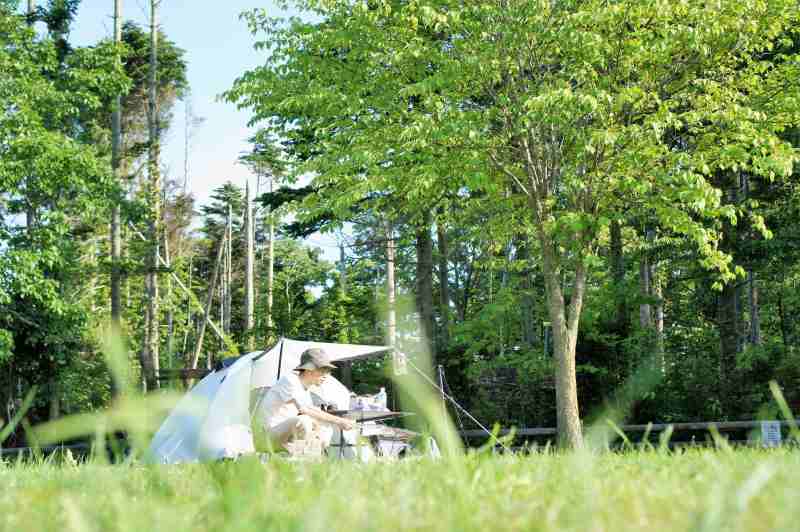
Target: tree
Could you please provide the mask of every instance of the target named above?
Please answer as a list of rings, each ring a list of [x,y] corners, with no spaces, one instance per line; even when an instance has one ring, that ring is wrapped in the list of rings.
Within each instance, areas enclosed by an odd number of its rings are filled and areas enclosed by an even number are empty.
[[[254,307],[255,303],[254,280],[254,263],[255,259],[254,248],[254,224],[251,197],[249,183],[246,184],[244,226],[245,236],[245,255],[246,259],[245,270],[245,321],[244,332],[248,350],[254,349],[254,344],[252,336],[255,323]]]
[[[147,340],[147,316],[142,315],[139,304],[147,306],[147,298],[139,300],[139,296],[148,290],[144,283],[155,257],[152,247],[143,246],[140,237],[151,234],[153,185],[149,178],[151,147],[149,139],[152,118],[149,107],[151,38],[149,32],[132,22],[124,22],[121,29],[122,48],[124,52],[122,66],[131,81],[129,89],[122,93],[120,112],[120,143],[117,156],[120,215],[120,251],[119,270],[121,298],[120,305],[125,326],[131,331],[131,350],[138,353],[140,365],[148,361],[143,367],[146,376],[153,360],[145,351]],[[156,131],[159,137],[164,135],[169,129],[175,104],[187,89],[186,71],[187,65],[184,54],[161,30],[157,28],[158,57],[156,77]],[[191,215],[191,199],[180,193],[180,188],[170,188],[170,179],[164,178],[159,185],[159,202],[163,196],[158,236],[166,247],[168,238],[169,262],[173,270],[187,278],[184,269],[188,266],[180,259],[183,248],[180,244],[185,216]],[[107,112],[101,125],[109,129],[113,124],[113,112]],[[114,252],[112,239],[107,267],[114,273]],[[162,297],[169,316],[174,306],[168,296]],[[170,353],[170,334],[166,339],[168,358]],[[100,144],[106,141],[101,137],[94,140]],[[156,385],[150,377],[150,386]],[[109,104],[108,109],[113,110],[113,105]]]
[[[723,282],[735,274],[728,255],[719,249],[721,221],[734,219],[734,209],[723,205],[710,176],[739,169],[769,177],[789,175],[795,154],[776,134],[798,120],[785,82],[794,70],[791,61],[768,62],[758,53],[771,49],[797,14],[792,2],[770,0],[754,9],[736,1],[712,7],[703,2],[653,4],[634,0],[612,4],[601,1],[463,3],[445,0],[408,3],[387,0],[369,3],[296,1],[321,16],[325,22],[276,26],[257,12],[249,18],[253,29],[266,29],[275,40],[266,66],[243,75],[228,94],[278,135],[311,148],[300,171],[314,171],[318,194],[306,205],[315,213],[322,206],[340,217],[369,191],[380,191],[392,204],[380,202],[373,206],[417,215],[444,191],[479,190],[514,209],[527,209],[530,225],[521,229],[538,242],[556,357],[555,376],[559,434],[564,444],[577,448],[582,442],[576,383],[575,352],[587,283],[601,238],[611,223],[632,209],[652,214],[666,231],[689,238],[701,252],[702,265],[717,270]]]
[[[441,69],[451,77],[466,77],[491,96],[491,105],[452,115],[462,123],[461,139],[484,156],[526,198],[536,225],[535,234],[541,249],[556,356],[556,391],[559,433],[570,446],[580,446],[580,430],[575,379],[575,350],[589,267],[602,231],[626,209],[623,201],[654,212],[662,226],[692,239],[703,253],[705,266],[717,268],[725,280],[733,275],[728,256],[718,249],[720,234],[716,221],[733,217],[733,211],[720,205],[721,194],[708,179],[716,172],[738,167],[769,175],[788,175],[794,156],[775,134],[787,125],[764,121],[764,94],[751,92],[760,83],[763,64],[754,59],[745,70],[730,71],[756,51],[769,49],[777,36],[771,24],[790,25],[789,6],[777,1],[748,14],[749,31],[740,32],[735,2],[712,12],[704,3],[675,5],[657,10],[637,2],[611,7],[599,2],[563,3],[547,7],[526,5],[502,11],[497,4],[466,11],[464,31],[476,38],[457,43],[453,59],[471,58],[476,66],[472,74],[455,72],[456,60]],[[487,46],[481,30],[491,18],[501,25],[492,46]],[[474,84],[468,92],[452,92],[452,98],[466,102],[474,92]],[[742,42],[719,35],[736,33]]]
[[[70,49],[65,55],[52,34],[38,38],[22,18],[0,9],[0,67],[4,74],[0,97],[0,291],[0,364],[12,369],[16,384],[48,384],[81,356],[89,363],[91,314],[95,293],[91,289],[94,227],[98,226],[115,188],[103,145],[88,143],[112,96],[127,89],[127,80],[117,61],[117,52],[112,45]],[[19,221],[31,213],[27,220],[34,222],[22,228]]]
[[[111,287],[111,319],[119,327],[122,314],[121,295],[122,279],[120,266],[121,256],[121,202],[117,201],[112,207],[111,226],[111,258],[112,264]],[[122,146],[121,129],[121,113],[122,99],[120,94],[114,98],[112,113],[111,125],[112,133],[112,166],[117,182],[121,183],[121,150]],[[119,46],[122,41],[122,0],[114,0],[114,43]]]
[[[4,10],[7,13],[14,13],[18,9],[20,4],[20,0],[0,0],[0,9]]]
[[[148,156],[148,147],[149,123],[148,123],[151,41],[149,33],[135,23],[128,21],[122,25],[122,41],[127,52],[125,56],[124,68],[133,85],[123,96],[122,103],[123,161],[123,173],[128,180],[137,180],[142,174],[147,165],[140,162]],[[175,103],[188,91],[188,82],[186,77],[187,65],[184,50],[180,48],[161,30],[157,28],[158,60],[156,78],[156,98],[158,102],[158,132],[162,135],[168,131]]]
[[[320,250],[306,248],[295,241],[282,239],[276,241],[275,276],[275,296],[273,310],[275,333],[277,337],[289,337],[312,340],[314,327],[309,326],[315,309],[315,298],[311,292],[311,288],[324,286],[332,270],[332,265],[320,259]],[[257,305],[262,308],[266,301]]]
[[[241,156],[240,161],[247,165],[257,177],[259,187],[263,178],[267,181],[267,188],[266,194],[273,194],[276,181],[280,184],[286,172],[286,162],[275,140],[267,136],[258,134],[249,140],[254,144],[251,152]],[[274,284],[274,266],[275,258],[274,253],[275,229],[276,221],[272,206],[268,205],[265,220],[267,227],[267,270],[266,305],[265,322],[268,337],[272,336],[273,318]],[[250,231],[255,231],[255,219],[251,223]],[[258,189],[255,195],[258,196]],[[247,271],[251,272],[248,266]]]
[[[158,61],[158,24],[157,19],[159,0],[150,0],[150,49],[148,95],[148,169],[149,183],[147,197],[147,203],[149,211],[149,227],[150,253],[147,278],[148,298],[146,325],[146,338],[141,360],[144,376],[148,389],[155,389],[158,385],[160,341],[160,307],[159,282],[161,227],[161,180],[159,164],[160,154],[160,139],[158,119],[157,79]]]

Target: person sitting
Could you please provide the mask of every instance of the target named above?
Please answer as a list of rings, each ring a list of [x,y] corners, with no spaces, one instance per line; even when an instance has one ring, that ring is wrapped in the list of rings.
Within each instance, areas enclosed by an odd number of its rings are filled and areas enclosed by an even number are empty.
[[[335,367],[322,349],[312,348],[302,352],[300,365],[277,381],[255,405],[253,416],[256,451],[270,451],[283,448],[293,454],[302,454],[309,448],[317,448],[320,452],[325,445],[319,433],[321,424],[335,425],[344,431],[354,429],[355,423],[351,420],[333,415],[314,406],[309,390],[311,386],[319,385]]]

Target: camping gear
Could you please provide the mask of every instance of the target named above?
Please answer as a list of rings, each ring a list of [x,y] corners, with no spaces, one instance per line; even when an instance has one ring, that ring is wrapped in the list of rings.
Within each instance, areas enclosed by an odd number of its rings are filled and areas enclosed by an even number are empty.
[[[384,409],[387,409],[387,403],[388,399],[385,388],[381,386],[379,393],[375,395],[374,400],[375,404]]]
[[[391,347],[298,341],[284,338],[268,351],[258,351],[246,354],[227,365],[220,365],[190,390],[164,422],[154,437],[148,450],[148,458],[153,462],[166,464],[231,458],[254,452],[250,415],[251,396],[263,393],[283,375],[300,365],[302,353],[309,349],[322,349],[332,362],[362,359],[389,351]],[[338,409],[349,409],[350,391],[331,375],[313,392],[321,401]]]

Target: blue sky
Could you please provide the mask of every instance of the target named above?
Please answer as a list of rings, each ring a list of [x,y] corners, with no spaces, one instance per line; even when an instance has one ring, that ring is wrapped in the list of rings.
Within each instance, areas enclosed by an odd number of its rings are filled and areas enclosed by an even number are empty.
[[[264,52],[256,52],[252,45],[256,40],[239,17],[242,12],[257,8],[267,9],[270,15],[297,14],[280,11],[270,0],[229,0],[221,2],[210,0],[162,0],[159,13],[161,27],[168,37],[186,51],[194,115],[205,118],[204,124],[194,133],[190,163],[190,187],[199,206],[206,203],[212,190],[228,180],[243,186],[248,179],[253,188],[256,180],[246,168],[236,162],[239,155],[250,148],[246,139],[254,132],[247,127],[248,113],[237,111],[233,105],[215,100],[217,96],[231,87],[234,80],[247,70],[264,63]],[[83,0],[70,36],[71,42],[76,45],[91,45],[103,38],[111,37],[113,29],[113,0]],[[178,101],[172,130],[168,132],[163,153],[163,162],[173,177],[183,177],[183,143],[184,105]],[[149,0],[123,0],[123,18],[147,26],[149,22]],[[328,259],[336,257],[333,238],[313,234],[309,243],[323,248]]]
[[[160,12],[161,26],[170,39],[186,51],[194,114],[206,118],[205,122],[195,133],[190,161],[190,184],[198,203],[205,203],[212,189],[229,179],[243,185],[245,180],[252,177],[246,169],[235,162],[239,154],[248,149],[247,139],[251,132],[247,127],[247,113],[238,111],[230,104],[216,101],[216,97],[231,86],[235,78],[247,70],[263,62],[263,56],[252,49],[254,39],[238,16],[241,12],[257,7],[278,11],[271,2],[252,0],[230,0],[223,2],[208,0],[162,0]],[[83,0],[70,39],[75,45],[89,45],[113,34],[113,0]],[[164,161],[175,178],[183,175],[183,136],[184,108],[182,102],[177,102],[174,125],[168,134],[164,151]],[[123,0],[123,18],[147,26],[149,17],[148,0]]]

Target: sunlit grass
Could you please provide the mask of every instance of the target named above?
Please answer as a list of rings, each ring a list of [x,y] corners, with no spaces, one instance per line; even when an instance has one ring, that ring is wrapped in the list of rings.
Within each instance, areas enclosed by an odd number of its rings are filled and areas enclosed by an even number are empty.
[[[747,449],[735,450],[719,441],[717,450],[667,451],[668,434],[662,444],[620,454],[603,452],[615,424],[611,416],[600,433],[603,445],[590,445],[583,452],[522,455],[492,455],[488,444],[484,453],[465,453],[434,389],[414,371],[395,381],[403,407],[416,412],[420,428],[437,436],[443,451],[442,460],[414,457],[402,461],[366,464],[340,461],[298,462],[275,457],[265,463],[249,458],[234,462],[173,466],[143,465],[138,458],[150,432],[176,398],[168,394],[140,397],[132,388],[120,362],[126,353],[114,336],[104,349],[121,395],[110,409],[98,414],[68,418],[38,427],[34,434],[44,442],[95,432],[102,443],[105,430],[127,429],[134,451],[122,464],[110,465],[99,457],[82,465],[69,458],[0,464],[0,530],[103,531],[107,530],[166,531],[241,530],[355,532],[363,530],[468,531],[500,530],[595,531],[654,530],[730,531],[791,530],[800,528],[800,454],[795,447],[772,450]],[[431,366],[424,349],[415,351],[415,359],[423,371]],[[780,404],[780,390],[772,390]]]
[[[394,463],[361,464],[349,462],[289,462],[277,459],[265,464],[254,461],[185,466],[31,465],[0,465],[0,482],[4,487],[0,503],[1,530],[167,530],[282,530],[286,531],[437,530],[469,531],[498,530],[587,530],[604,531],[649,530],[795,530],[800,522],[800,452],[785,450],[691,451],[683,453],[633,452],[625,454],[543,454],[524,457],[470,455],[449,460],[411,459]]]

